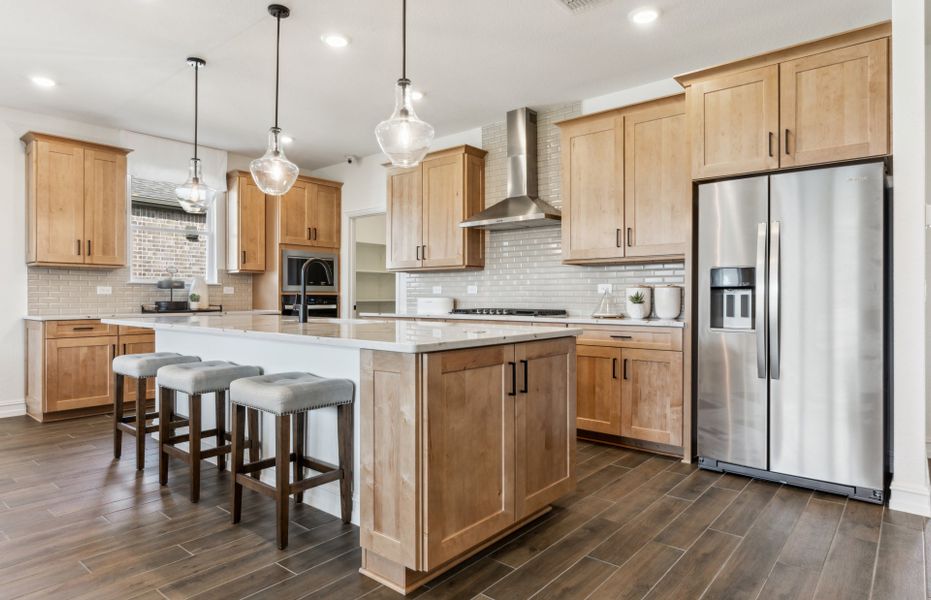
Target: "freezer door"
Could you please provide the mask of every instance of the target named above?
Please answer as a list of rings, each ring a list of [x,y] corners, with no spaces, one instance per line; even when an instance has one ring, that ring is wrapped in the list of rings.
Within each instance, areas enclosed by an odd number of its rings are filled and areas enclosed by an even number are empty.
[[[883,489],[883,301],[884,297],[883,252],[883,167],[880,162],[771,176],[770,218],[770,422],[770,471],[872,489]]]
[[[768,179],[764,176],[700,185],[699,192],[698,292],[698,340],[697,357],[698,369],[697,432],[698,454],[702,457],[763,469],[767,468],[767,408],[764,287],[767,222]],[[753,289],[754,319],[752,329],[726,329],[712,326],[711,269],[725,267],[747,267],[756,269],[759,264],[763,272],[758,271],[760,285]]]

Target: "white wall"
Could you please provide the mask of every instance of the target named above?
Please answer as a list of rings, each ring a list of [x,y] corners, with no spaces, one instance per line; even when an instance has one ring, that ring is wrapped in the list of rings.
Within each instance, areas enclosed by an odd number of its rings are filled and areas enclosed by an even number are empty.
[[[583,100],[581,109],[583,114],[589,114],[672,95],[682,93],[684,89],[671,77],[630,88]]]
[[[892,0],[892,95],[894,178],[895,193],[893,204],[893,290],[894,306],[893,343],[894,365],[893,381],[894,473],[891,485],[890,508],[931,516],[931,502],[926,455],[926,410],[927,400],[926,357],[926,221],[925,75],[925,3],[914,0]]]

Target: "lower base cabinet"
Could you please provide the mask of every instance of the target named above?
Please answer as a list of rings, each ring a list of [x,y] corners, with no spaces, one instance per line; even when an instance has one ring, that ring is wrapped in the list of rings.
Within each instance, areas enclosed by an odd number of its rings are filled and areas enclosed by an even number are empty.
[[[633,349],[623,349],[621,353],[623,377],[621,388],[621,406],[620,436],[674,446],[682,445],[682,352]]]
[[[544,511],[554,500],[574,490],[575,436],[575,345],[573,337],[418,355],[363,351],[361,395],[361,544],[363,548],[363,572],[402,592],[412,590],[474,551]]]
[[[154,333],[131,330],[124,335],[120,328],[103,324],[97,320],[74,320],[70,321],[26,321],[26,388],[25,393],[27,414],[39,421],[55,420],[109,412],[112,406],[114,390],[113,385],[112,360],[116,355],[152,352],[155,346]],[[124,388],[127,402],[134,403],[136,399],[136,385],[130,384]],[[155,380],[147,381],[147,400],[155,400]]]

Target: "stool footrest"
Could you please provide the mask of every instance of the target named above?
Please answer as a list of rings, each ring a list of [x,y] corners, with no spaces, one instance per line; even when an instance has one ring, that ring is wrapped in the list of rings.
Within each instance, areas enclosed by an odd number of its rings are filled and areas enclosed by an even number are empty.
[[[231,450],[231,445],[229,444],[207,449],[200,451],[201,458],[208,458],[221,455],[222,454],[228,454]]]
[[[274,467],[276,461],[275,457],[272,457],[242,465],[241,473],[249,474],[269,468]]]
[[[294,482],[289,485],[289,493],[292,494],[302,492],[308,489],[333,481],[339,480],[343,475],[342,469],[337,469],[319,474],[312,477]]]

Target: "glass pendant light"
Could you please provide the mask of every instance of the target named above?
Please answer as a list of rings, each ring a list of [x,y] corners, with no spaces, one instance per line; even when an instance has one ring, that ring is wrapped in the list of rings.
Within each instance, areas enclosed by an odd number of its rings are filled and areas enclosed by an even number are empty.
[[[194,155],[190,162],[188,179],[185,183],[176,188],[175,192],[183,209],[188,213],[199,214],[205,213],[215,200],[217,191],[203,183],[201,163],[197,153],[198,147],[198,113],[199,69],[205,66],[205,60],[195,57],[188,57],[187,64],[194,68],[195,74],[194,130]]]
[[[299,172],[298,167],[287,159],[282,148],[281,131],[278,125],[280,42],[280,29],[281,19],[286,18],[290,15],[290,11],[287,7],[277,4],[268,5],[268,11],[277,21],[276,56],[275,107],[275,119],[274,126],[269,130],[266,153],[261,157],[250,162],[250,168],[254,181],[263,193],[278,196],[283,195],[289,191],[295,182]]]
[[[402,77],[397,81],[395,93],[395,109],[391,116],[376,127],[375,134],[380,147],[389,158],[394,166],[411,167],[420,163],[428,151],[434,136],[434,128],[417,117],[413,107],[411,83],[406,74],[406,0],[402,0]]]

